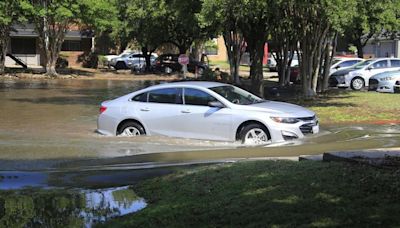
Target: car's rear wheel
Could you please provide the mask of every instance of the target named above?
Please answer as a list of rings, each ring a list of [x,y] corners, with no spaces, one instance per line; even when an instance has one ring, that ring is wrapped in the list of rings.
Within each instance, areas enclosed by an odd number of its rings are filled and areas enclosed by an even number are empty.
[[[126,68],[126,64],[124,62],[120,61],[116,63],[115,68],[116,70],[125,69]]]
[[[351,88],[354,90],[360,90],[364,87],[365,83],[363,79],[358,77],[354,78],[351,82]]]
[[[144,127],[137,123],[132,121],[130,121],[123,123],[119,128],[117,134],[117,135],[122,136],[126,136],[130,137],[135,136],[145,135]]]
[[[265,126],[260,125],[262,124],[253,123],[249,124],[244,127],[243,128],[240,133],[240,139],[243,145],[265,145],[270,143],[270,137],[268,131]]]

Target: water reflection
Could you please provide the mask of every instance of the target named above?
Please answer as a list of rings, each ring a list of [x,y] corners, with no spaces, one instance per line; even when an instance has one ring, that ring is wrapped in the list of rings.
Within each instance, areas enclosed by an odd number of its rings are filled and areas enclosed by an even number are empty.
[[[76,190],[54,189],[47,190],[35,189],[25,189],[17,191],[0,191],[0,227],[92,227],[93,224],[105,221],[113,217],[120,216],[138,211],[146,207],[146,202],[135,194],[133,190],[127,187],[117,187],[119,188],[92,190]]]

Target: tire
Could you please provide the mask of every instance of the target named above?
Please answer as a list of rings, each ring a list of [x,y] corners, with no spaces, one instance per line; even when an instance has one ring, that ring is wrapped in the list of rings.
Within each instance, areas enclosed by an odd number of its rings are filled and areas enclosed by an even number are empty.
[[[117,133],[118,136],[125,136],[132,137],[137,136],[146,135],[145,131],[143,127],[143,126],[136,122],[130,121],[128,121],[119,126]]]
[[[198,73],[199,75],[203,75],[204,74],[204,70],[206,70],[202,67],[200,67],[199,66],[197,74]]]
[[[364,79],[360,78],[361,77],[357,77],[353,79],[352,78],[351,84],[351,88],[354,90],[361,90],[364,86],[365,84]]]
[[[271,138],[269,133],[265,126],[256,123],[252,123],[243,127],[239,134],[239,137],[242,144],[247,145],[265,145],[270,143],[270,138]]]
[[[116,70],[125,69],[126,69],[126,64],[124,62],[120,61],[116,63],[115,68]]]

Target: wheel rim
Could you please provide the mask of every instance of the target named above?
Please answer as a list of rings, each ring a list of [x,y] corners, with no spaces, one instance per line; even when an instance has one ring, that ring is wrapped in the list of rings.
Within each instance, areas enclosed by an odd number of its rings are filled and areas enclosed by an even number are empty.
[[[353,82],[353,88],[357,90],[361,89],[363,87],[364,83],[361,79],[354,79]]]
[[[204,71],[204,69],[203,68],[199,68],[198,73],[198,74],[202,75]]]
[[[134,127],[127,127],[127,129],[126,127],[120,135],[123,136],[137,136],[141,135],[140,131],[138,131],[140,130]]]
[[[269,141],[267,134],[262,129],[258,128],[253,128],[247,132],[244,138],[244,144],[249,145],[260,145],[267,144]]]

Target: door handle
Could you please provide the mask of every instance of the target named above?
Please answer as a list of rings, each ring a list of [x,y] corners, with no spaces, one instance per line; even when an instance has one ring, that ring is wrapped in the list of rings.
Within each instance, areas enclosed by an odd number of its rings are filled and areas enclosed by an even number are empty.
[[[191,113],[190,110],[182,110],[181,113]]]
[[[146,112],[151,110],[148,108],[141,108],[140,111],[145,111]]]

